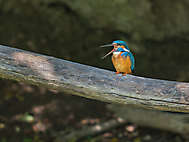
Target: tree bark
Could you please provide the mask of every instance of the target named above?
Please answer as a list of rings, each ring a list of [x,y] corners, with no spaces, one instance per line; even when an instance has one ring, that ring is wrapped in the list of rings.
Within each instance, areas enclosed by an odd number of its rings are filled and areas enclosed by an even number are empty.
[[[117,75],[114,72],[85,65],[80,64],[48,56],[38,54],[18,49],[5,46],[0,46],[0,77],[2,78],[15,80],[24,82],[48,88],[66,92],[71,94],[102,101],[107,102],[118,104],[131,105],[158,110],[170,111],[183,112],[189,112],[189,84],[180,82],[160,80],[134,76],[130,75],[125,76]]]

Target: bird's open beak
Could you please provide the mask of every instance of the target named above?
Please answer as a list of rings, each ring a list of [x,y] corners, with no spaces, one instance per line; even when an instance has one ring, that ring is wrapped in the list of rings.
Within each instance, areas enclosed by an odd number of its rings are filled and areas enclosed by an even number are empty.
[[[112,50],[104,56],[101,58],[103,59],[107,57],[109,55],[115,51],[115,49]],[[113,44],[109,44],[105,45],[99,46],[103,48],[104,47],[110,47],[115,45]]]
[[[100,46],[101,47],[110,47],[115,45],[112,44],[109,44]]]
[[[101,58],[103,59],[107,57],[109,55],[115,51],[115,49],[112,50],[104,56]]]

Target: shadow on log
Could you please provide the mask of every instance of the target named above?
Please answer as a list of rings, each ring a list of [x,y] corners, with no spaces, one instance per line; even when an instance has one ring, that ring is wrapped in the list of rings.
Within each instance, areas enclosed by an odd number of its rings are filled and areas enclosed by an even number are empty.
[[[107,102],[118,104],[131,105],[158,110],[181,112],[189,112],[189,84],[187,83],[178,82],[161,80],[146,78],[129,75],[123,77],[120,75],[115,75],[115,73],[110,71],[67,61],[48,56],[38,54],[18,49],[5,46],[0,46],[0,77],[2,78],[15,80],[25,82],[31,84],[45,87],[51,89],[55,89],[59,91],[67,92],[71,94],[102,101]]]

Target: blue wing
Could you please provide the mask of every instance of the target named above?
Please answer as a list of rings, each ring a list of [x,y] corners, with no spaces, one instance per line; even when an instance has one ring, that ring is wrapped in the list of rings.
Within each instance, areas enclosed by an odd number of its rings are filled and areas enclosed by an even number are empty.
[[[133,73],[135,65],[135,60],[133,54],[130,52],[128,53],[131,60],[131,69]]]
[[[130,52],[124,52],[120,55],[122,56],[126,56],[125,57],[129,56],[131,60],[131,69],[133,73],[135,65],[135,60],[133,54]]]

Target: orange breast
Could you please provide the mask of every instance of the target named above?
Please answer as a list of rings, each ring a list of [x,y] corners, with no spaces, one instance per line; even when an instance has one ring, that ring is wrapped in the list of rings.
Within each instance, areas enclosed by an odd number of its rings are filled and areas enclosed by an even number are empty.
[[[129,73],[132,73],[131,68],[131,61],[129,56],[125,57],[120,55],[122,54],[121,53],[118,55],[113,55],[112,57],[112,61],[115,68],[117,72],[127,73],[125,74]]]

